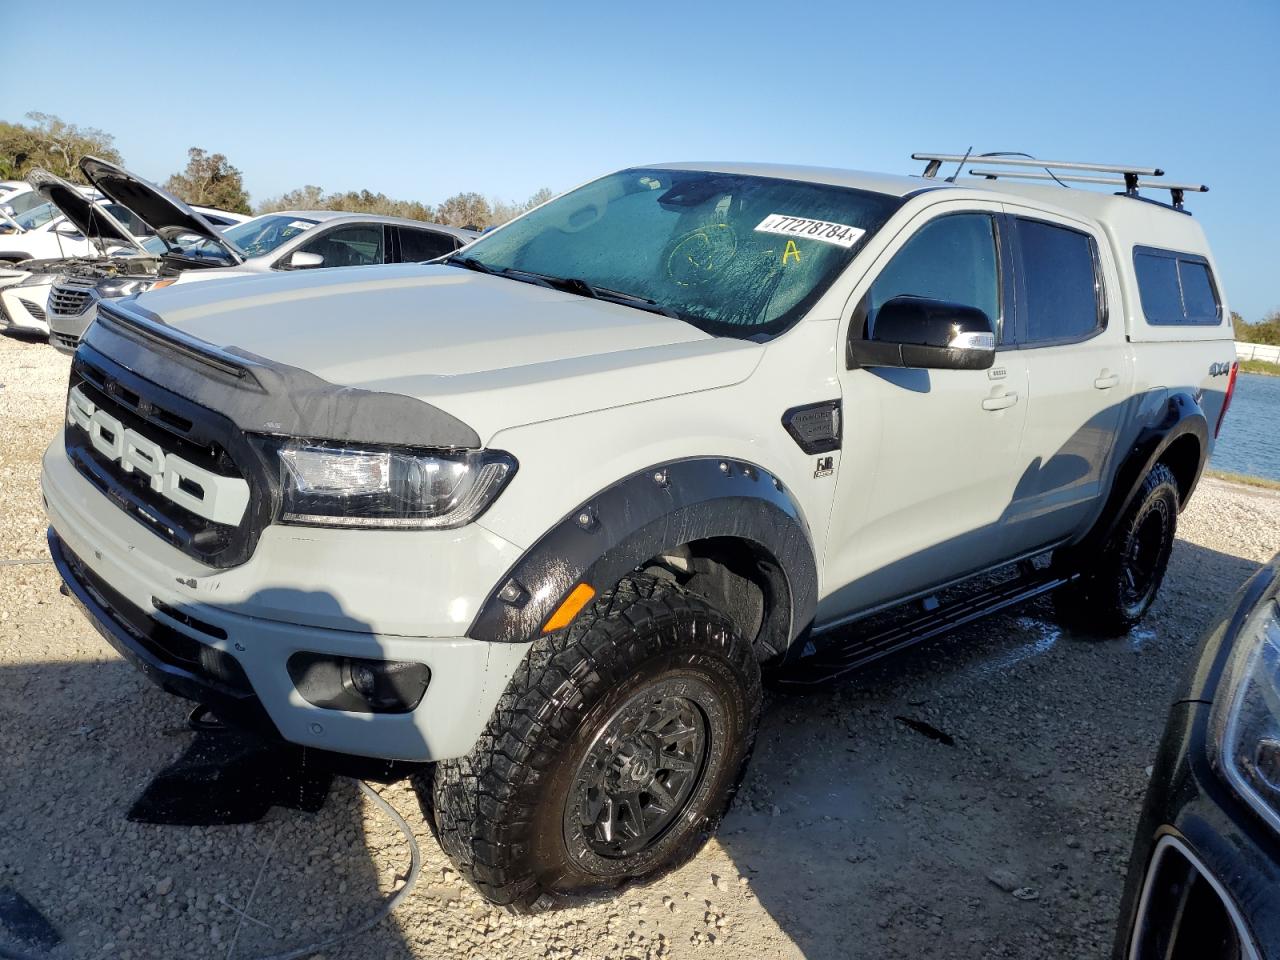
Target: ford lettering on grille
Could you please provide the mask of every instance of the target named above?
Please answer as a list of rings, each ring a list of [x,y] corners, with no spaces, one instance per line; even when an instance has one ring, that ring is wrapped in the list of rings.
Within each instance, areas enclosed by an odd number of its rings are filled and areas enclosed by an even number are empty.
[[[249,486],[243,479],[215,474],[165,450],[157,443],[122,424],[120,420],[99,408],[76,386],[69,391],[67,413],[68,421],[86,431],[94,449],[129,473],[136,471],[148,479],[151,489],[202,518],[221,524],[236,526],[244,515],[249,499]]]

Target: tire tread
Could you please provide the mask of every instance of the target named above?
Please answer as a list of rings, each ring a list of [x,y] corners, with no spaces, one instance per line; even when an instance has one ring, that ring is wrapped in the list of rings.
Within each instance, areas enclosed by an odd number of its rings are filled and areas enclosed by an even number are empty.
[[[485,730],[468,756],[436,763],[432,787],[436,831],[442,847],[462,875],[489,901],[516,913],[534,910],[545,894],[527,857],[531,821],[538,802],[537,788],[570,740],[597,693],[624,679],[635,664],[670,647],[691,642],[717,650],[748,681],[747,702],[753,706],[748,738],[753,738],[761,697],[759,669],[749,644],[738,637],[727,617],[671,582],[635,574],[603,594],[567,628],[537,639],[509,682]],[[733,790],[707,823],[710,830],[732,797]],[[694,626],[688,637],[673,628],[685,623]]]

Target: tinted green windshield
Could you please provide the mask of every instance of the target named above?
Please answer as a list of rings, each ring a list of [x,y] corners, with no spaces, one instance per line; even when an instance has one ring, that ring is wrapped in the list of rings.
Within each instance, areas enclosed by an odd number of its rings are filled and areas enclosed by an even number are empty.
[[[596,287],[650,300],[711,333],[745,338],[776,334],[797,320],[900,204],[900,198],[843,187],[746,175],[657,169],[632,169],[602,178],[557,199],[472,244],[463,253],[495,271],[510,269],[551,277],[581,279]]]

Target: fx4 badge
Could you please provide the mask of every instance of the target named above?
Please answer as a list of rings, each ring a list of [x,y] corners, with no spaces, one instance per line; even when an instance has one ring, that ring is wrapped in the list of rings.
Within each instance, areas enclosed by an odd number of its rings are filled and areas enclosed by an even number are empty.
[[[1216,362],[1210,365],[1209,372],[1210,376],[1215,377],[1229,375],[1233,364],[1225,362]]]
[[[814,477],[819,478],[832,475],[834,471],[834,459],[831,455],[817,458],[817,460]]]

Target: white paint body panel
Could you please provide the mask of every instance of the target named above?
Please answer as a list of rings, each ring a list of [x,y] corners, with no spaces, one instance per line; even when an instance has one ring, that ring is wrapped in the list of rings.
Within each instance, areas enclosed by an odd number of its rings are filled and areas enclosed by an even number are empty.
[[[0,287],[0,298],[3,302],[4,314],[9,320],[9,328],[24,332],[48,335],[47,306],[49,296],[55,277],[49,276],[45,281],[24,286],[11,285]],[[35,305],[44,315],[33,314],[28,305]]]

